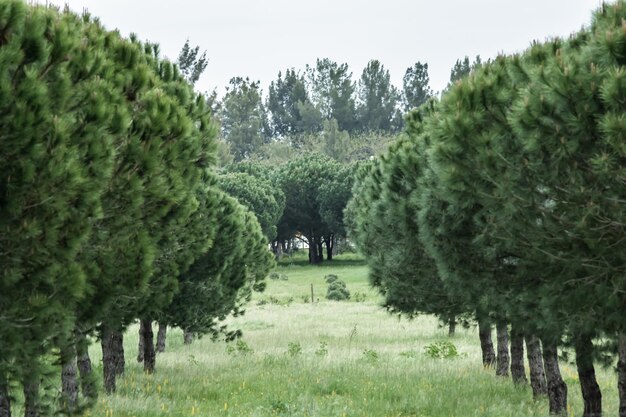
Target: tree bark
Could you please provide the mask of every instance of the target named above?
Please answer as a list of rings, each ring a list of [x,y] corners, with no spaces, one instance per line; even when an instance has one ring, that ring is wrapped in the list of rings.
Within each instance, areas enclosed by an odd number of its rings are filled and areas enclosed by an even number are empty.
[[[165,352],[166,345],[167,325],[165,324],[159,323],[158,326],[157,340],[156,347],[156,351],[157,353],[161,353]]]
[[[276,243],[275,247],[275,251],[274,251],[276,259],[279,260],[282,258],[283,252],[283,244],[279,241],[275,241]]]
[[[448,325],[448,336],[451,337],[455,335],[457,321],[456,323],[456,316],[452,315],[449,320]]]
[[[97,390],[95,384],[95,376],[92,370],[92,366],[88,351],[88,343],[84,334],[78,330],[76,332],[76,338],[77,366],[80,376],[80,381],[82,392],[84,397],[92,401],[97,399]]]
[[[567,387],[562,378],[559,366],[558,359],[557,343],[553,341],[542,340],[543,352],[543,359],[545,368],[547,383],[549,403],[549,410],[551,415],[565,415],[567,408]]]
[[[494,367],[496,363],[496,356],[493,345],[491,331],[491,325],[488,319],[484,318],[478,318],[479,330],[479,336],[481,345],[483,366],[486,367]]]
[[[544,363],[542,355],[541,342],[535,335],[527,335],[525,339],[526,340],[527,356],[529,364],[530,374],[530,381],[534,399],[548,394],[548,388],[546,378],[546,373],[544,367]]]
[[[333,257],[334,239],[334,235],[331,234],[325,238],[325,242],[327,251],[327,259],[328,261],[332,261]]]
[[[601,391],[596,379],[595,370],[593,362],[593,352],[594,348],[590,335],[581,335],[575,339],[576,361],[581,389],[584,402],[584,410],[583,417],[600,417],[602,414],[602,396]]]
[[[320,238],[317,242],[318,260],[318,262],[323,262],[324,258],[323,244],[323,240],[321,239]]]
[[[620,333],[618,336],[618,357],[619,357],[617,366],[618,380],[619,404],[619,417],[626,417],[626,333]]]
[[[183,341],[185,345],[190,345],[193,341],[194,336],[193,332],[187,331],[189,330],[184,329],[183,332]]]
[[[143,334],[140,327],[138,334],[138,347],[137,362],[141,363],[144,359],[144,341]]]
[[[516,330],[515,327],[512,327],[510,339],[511,367],[510,366],[512,380],[514,384],[521,385],[527,384],[527,380],[525,372],[524,357],[524,339],[523,334]]]
[[[78,379],[76,346],[71,343],[61,348],[61,358],[62,362],[61,371],[62,393],[62,403],[65,410],[69,415],[73,415],[77,407],[78,395]]]
[[[156,356],[154,346],[154,337],[152,327],[152,321],[144,318],[140,320],[140,330],[143,336],[144,342],[144,350],[143,348],[144,356],[144,372],[149,373],[149,374],[154,373],[155,369]]]
[[[40,406],[39,389],[39,380],[34,379],[27,381],[26,379],[24,382],[24,417],[39,417],[40,413],[39,406]]]
[[[100,333],[102,351],[103,371],[104,389],[106,394],[113,394],[116,390],[116,366],[117,360],[116,356],[118,353],[116,348],[115,350],[114,333],[108,325],[103,324]]]
[[[502,321],[498,321],[496,326],[497,332],[497,360],[496,375],[499,376],[508,377],[509,373],[510,360],[509,353],[509,344],[508,327],[507,323]]]
[[[113,332],[113,338],[114,348],[116,351],[115,360],[116,358],[115,365],[115,372],[118,377],[124,374],[125,366],[125,354],[123,344],[123,333],[120,329]]]
[[[5,372],[1,372],[0,375],[0,417],[11,417],[11,411],[10,396],[8,382]]]
[[[309,250],[309,263],[312,264],[316,264],[320,262],[318,254],[317,241],[317,240],[314,235],[310,235],[308,238]]]

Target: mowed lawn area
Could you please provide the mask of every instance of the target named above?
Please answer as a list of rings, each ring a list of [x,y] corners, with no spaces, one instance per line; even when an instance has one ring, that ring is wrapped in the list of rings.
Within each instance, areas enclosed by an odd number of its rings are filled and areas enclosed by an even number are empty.
[[[116,395],[100,397],[97,406],[84,415],[109,417],[128,416],[273,416],[468,417],[472,416],[515,417],[548,415],[547,398],[534,402],[530,388],[513,386],[509,379],[496,377],[494,371],[482,369],[477,329],[457,328],[457,335],[451,339],[435,318],[426,316],[411,320],[390,315],[380,307],[381,299],[367,282],[367,268],[363,261],[352,255],[341,256],[320,266],[307,266],[304,255],[281,262],[276,271],[279,279],[268,279],[266,292],[255,295],[244,316],[229,320],[230,327],[243,329],[243,337],[237,342],[212,341],[207,336],[185,347],[180,329],[173,329],[168,332],[167,351],[157,356],[157,373],[145,376],[135,359],[137,351],[137,327],[131,327],[125,337],[127,372],[119,381]],[[598,368],[598,378],[603,390],[606,415],[617,415],[617,387],[613,369]],[[569,389],[569,416],[582,415],[582,401],[574,365],[562,362],[562,370]],[[353,299],[343,302],[325,300],[326,286],[324,276],[333,273],[346,282]],[[424,354],[426,346],[445,340],[455,343],[459,356],[449,359],[434,359]],[[98,345],[92,345],[91,352],[95,365],[100,363],[101,353]],[[312,283],[315,302],[310,303]]]

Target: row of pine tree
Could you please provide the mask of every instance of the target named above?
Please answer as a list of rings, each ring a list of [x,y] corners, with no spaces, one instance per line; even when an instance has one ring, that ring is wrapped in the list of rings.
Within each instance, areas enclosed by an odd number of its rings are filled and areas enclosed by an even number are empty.
[[[361,168],[348,210],[353,236],[369,262],[371,282],[384,294],[388,309],[403,314],[434,313],[453,327],[457,321],[472,318],[478,320],[484,366],[495,366],[499,376],[511,375],[515,383],[526,384],[523,353],[525,339],[533,394],[538,397],[548,394],[551,415],[567,414],[567,387],[559,371],[558,352],[574,352],[584,404],[583,417],[602,415],[602,395],[595,377],[594,363],[617,364],[620,416],[626,416],[626,254],[624,247],[626,232],[626,106],[626,2],[620,0],[595,12],[590,26],[566,39],[554,39],[534,44],[521,54],[498,57],[478,66],[471,75],[454,84],[439,100],[428,103],[407,117],[407,134],[378,159]],[[492,346],[491,329],[495,323],[497,331],[497,350]]]
[[[252,211],[220,189],[216,172],[216,142],[219,129],[204,96],[196,93],[177,66],[159,57],[158,46],[105,30],[96,18],[14,0],[1,0],[0,5],[0,295],[0,417],[11,416],[11,399],[22,392],[26,416],[50,415],[58,411],[75,415],[97,398],[97,390],[87,348],[89,339],[98,338],[102,344],[104,390],[114,392],[117,377],[124,369],[122,342],[124,328],[140,319],[145,371],[153,372],[155,364],[152,322],[181,327],[189,334],[238,335],[219,324],[224,316],[238,313],[253,290],[263,290],[264,279],[274,262],[263,229]],[[62,401],[55,397],[59,370],[62,375]]]

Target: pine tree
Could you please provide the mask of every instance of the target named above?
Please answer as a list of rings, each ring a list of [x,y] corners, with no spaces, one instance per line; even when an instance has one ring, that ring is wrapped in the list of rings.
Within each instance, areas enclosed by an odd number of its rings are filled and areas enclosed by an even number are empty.
[[[393,123],[398,111],[399,98],[399,94],[396,88],[391,84],[389,71],[377,60],[370,60],[364,69],[358,82],[357,89],[358,102],[356,111],[360,130],[367,131],[390,131],[394,129]]]
[[[184,78],[193,86],[199,79],[208,64],[208,60],[206,56],[206,51],[204,51],[199,56],[200,50],[199,46],[191,47],[188,39],[187,39],[177,59],[177,63]]]
[[[0,18],[3,36],[0,48],[3,64],[0,70],[0,124],[3,134],[0,144],[0,235],[2,278],[0,285],[0,307],[3,317],[0,324],[0,384],[3,388],[0,401],[2,414],[8,412],[8,380],[23,380],[29,408],[40,409],[39,381],[43,370],[38,357],[48,354],[74,326],[76,305],[89,294],[96,277],[90,276],[80,254],[94,229],[94,220],[104,216],[102,196],[114,171],[115,141],[126,132],[128,116],[123,105],[123,91],[114,88],[105,58],[107,37],[100,33],[86,40],[84,36],[96,29],[73,14],[39,6],[26,6],[22,1],[0,1]]]
[[[281,190],[269,181],[260,177],[253,176],[246,173],[227,173],[218,176],[218,185],[220,189],[236,199],[249,210],[255,214],[265,236],[269,242],[273,241],[276,237],[277,233],[277,225],[282,215],[285,204],[285,197]]]
[[[209,334],[216,338],[223,334],[228,339],[238,336],[239,331],[229,331],[226,326],[220,325],[221,321],[231,314],[241,314],[244,303],[248,301],[252,290],[262,291],[264,287],[263,281],[273,264],[273,257],[267,248],[267,242],[254,215],[233,198],[218,190],[211,190],[212,200],[218,199],[218,210],[217,215],[220,220],[216,228],[211,248],[198,258],[186,272],[181,275],[179,283],[180,290],[165,312],[165,319],[169,325],[181,327],[187,333],[198,335]]]

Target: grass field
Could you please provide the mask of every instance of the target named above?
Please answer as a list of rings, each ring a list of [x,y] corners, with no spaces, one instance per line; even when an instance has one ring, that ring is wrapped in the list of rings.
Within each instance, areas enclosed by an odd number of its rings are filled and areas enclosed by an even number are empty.
[[[125,339],[127,373],[118,383],[118,392],[111,396],[102,396],[97,405],[86,415],[110,417],[127,416],[283,416],[460,417],[483,416],[503,417],[548,416],[547,400],[533,401],[530,389],[516,387],[507,379],[496,377],[493,371],[482,369],[476,329],[458,329],[456,337],[449,339],[433,317],[423,317],[410,321],[389,315],[378,306],[380,299],[367,283],[367,267],[356,258],[340,257],[334,261],[318,267],[308,266],[303,258],[281,264],[276,271],[289,279],[268,280],[266,293],[256,295],[244,316],[231,321],[231,325],[242,329],[245,336],[237,343],[213,342],[207,338],[195,341],[191,346],[183,345],[181,332],[175,328],[168,333],[167,351],[157,357],[157,373],[145,376],[136,362],[137,328],[131,328]],[[326,301],[324,275],[335,273],[361,301],[336,302]],[[612,370],[599,369],[599,381],[603,390],[606,415],[617,415],[616,379]],[[569,390],[570,416],[582,415],[582,402],[574,366],[563,364],[563,371]],[[432,359],[424,354],[424,346],[443,340],[452,340],[461,355],[452,359]],[[101,355],[97,345],[92,347],[92,358],[97,365]],[[310,302],[311,283],[314,289],[314,303]]]

